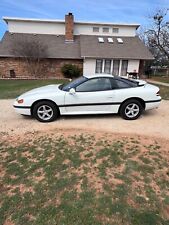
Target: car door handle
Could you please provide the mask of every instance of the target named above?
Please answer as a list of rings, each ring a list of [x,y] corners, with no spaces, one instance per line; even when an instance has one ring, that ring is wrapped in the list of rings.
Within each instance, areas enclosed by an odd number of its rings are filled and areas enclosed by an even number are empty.
[[[108,99],[112,99],[114,97],[110,96],[109,95]]]

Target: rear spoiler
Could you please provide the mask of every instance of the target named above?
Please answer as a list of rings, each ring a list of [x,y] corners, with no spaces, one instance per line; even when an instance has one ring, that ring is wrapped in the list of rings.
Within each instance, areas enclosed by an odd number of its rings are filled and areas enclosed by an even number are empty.
[[[147,84],[147,82],[143,80],[130,78],[122,76],[121,77],[122,79],[129,80],[138,85],[139,86],[145,86],[143,85]]]
[[[143,85],[147,84],[147,82],[143,80],[137,79],[130,79],[133,81],[137,82],[138,86],[145,86]]]
[[[138,80],[139,86],[145,86],[143,85],[147,84],[147,82],[143,80]]]

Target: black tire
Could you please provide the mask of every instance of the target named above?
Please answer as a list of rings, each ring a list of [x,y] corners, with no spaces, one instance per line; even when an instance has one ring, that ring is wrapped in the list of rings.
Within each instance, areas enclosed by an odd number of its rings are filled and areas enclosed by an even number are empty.
[[[134,99],[129,99],[131,100],[128,100],[121,105],[120,110],[119,112],[121,117],[126,120],[134,120],[138,118],[139,118],[142,113],[144,109],[142,105],[138,100]],[[133,110],[132,108],[133,106]]]
[[[38,121],[43,122],[51,122],[55,120],[59,117],[59,111],[56,105],[53,103],[49,101],[41,101],[34,105],[32,113],[34,118],[36,118]]]

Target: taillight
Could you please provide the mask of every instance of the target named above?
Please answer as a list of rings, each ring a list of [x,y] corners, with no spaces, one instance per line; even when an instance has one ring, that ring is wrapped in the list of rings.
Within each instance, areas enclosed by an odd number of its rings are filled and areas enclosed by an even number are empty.
[[[20,99],[16,101],[20,104],[21,104],[25,101],[22,99]]]
[[[156,96],[160,96],[160,89],[156,94]]]

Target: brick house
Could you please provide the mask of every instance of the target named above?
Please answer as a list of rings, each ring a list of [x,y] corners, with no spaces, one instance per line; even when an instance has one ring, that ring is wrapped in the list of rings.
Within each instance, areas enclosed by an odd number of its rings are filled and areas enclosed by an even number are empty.
[[[13,50],[14,43],[18,40],[21,42],[26,39],[30,42],[27,43],[36,42],[41,43],[45,48],[46,55],[40,55],[43,59],[42,63],[45,68],[46,74],[47,77],[56,78],[62,77],[61,70],[62,65],[69,63],[77,65],[82,68],[84,74],[107,73],[125,76],[130,72],[135,72],[142,74],[143,65],[145,60],[152,60],[153,56],[136,35],[136,31],[140,25],[136,24],[122,24],[108,23],[82,22],[74,21],[74,17],[72,13],[65,16],[65,20],[47,20],[33,19],[17,18],[3,17],[4,20],[8,26],[8,30],[4,35],[0,43],[0,76],[7,77],[11,77],[11,71],[15,72],[16,77],[30,77],[31,75],[27,69],[26,65],[25,58],[22,54],[15,54]]]

